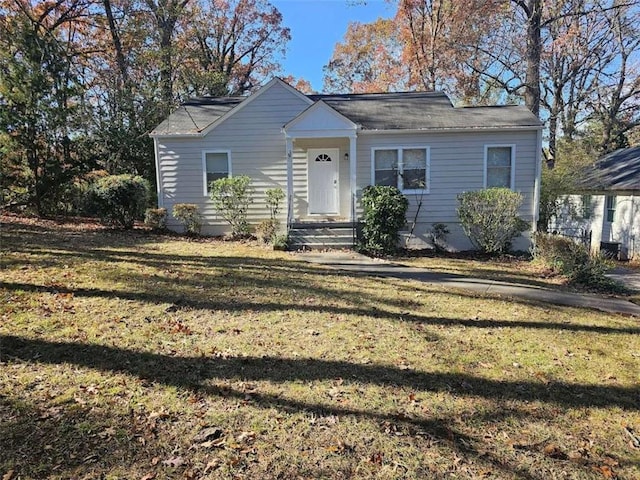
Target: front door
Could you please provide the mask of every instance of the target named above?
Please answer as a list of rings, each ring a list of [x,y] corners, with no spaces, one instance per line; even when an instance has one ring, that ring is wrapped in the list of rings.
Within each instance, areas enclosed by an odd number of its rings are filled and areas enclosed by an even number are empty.
[[[331,214],[335,215],[339,213],[339,207],[338,194],[339,190],[338,179],[338,175],[339,149],[327,148],[329,149],[308,149],[308,202],[310,214]]]

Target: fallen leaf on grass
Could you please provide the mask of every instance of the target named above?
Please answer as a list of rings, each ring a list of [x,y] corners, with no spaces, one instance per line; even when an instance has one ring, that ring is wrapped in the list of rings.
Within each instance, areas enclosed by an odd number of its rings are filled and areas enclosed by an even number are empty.
[[[139,480],[152,480],[156,478],[156,473],[149,473],[145,475]]]
[[[601,474],[605,478],[610,479],[614,479],[618,477],[616,475],[609,465],[603,465],[601,466],[593,466],[592,469],[597,472]]]
[[[13,469],[8,471],[3,475],[2,480],[10,480],[12,479],[14,474],[14,470]]]
[[[384,454],[380,452],[375,452],[377,453],[372,454],[370,458],[370,462],[377,465],[382,465],[383,461]]]
[[[562,451],[558,445],[551,443],[546,445],[543,450],[544,454],[551,458],[565,460],[569,457]]]
[[[204,470],[204,474],[206,474],[211,470],[213,470],[218,469],[221,463],[219,459],[216,458],[208,462]]]
[[[331,453],[342,454],[348,453],[352,453],[355,449],[354,447],[345,443],[341,441],[338,444],[327,447],[326,450]]]
[[[246,432],[248,431],[243,431],[242,433],[237,436],[236,440],[240,443],[250,443],[254,441],[256,436],[256,433],[252,431]]]
[[[162,461],[162,464],[171,467],[176,468],[181,466],[185,464],[183,457],[179,456],[173,458],[165,460]]]
[[[213,440],[219,439],[224,434],[223,430],[217,427],[207,427],[202,430],[194,436],[193,441],[195,443],[202,443]]]

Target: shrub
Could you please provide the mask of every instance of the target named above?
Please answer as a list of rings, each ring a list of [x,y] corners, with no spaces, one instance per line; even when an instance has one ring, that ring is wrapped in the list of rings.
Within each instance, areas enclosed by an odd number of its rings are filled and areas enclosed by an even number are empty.
[[[94,213],[105,223],[117,227],[128,229],[132,228],[136,219],[142,219],[149,200],[149,183],[141,177],[125,174],[105,176],[97,179],[90,188],[88,196],[88,209]]]
[[[167,212],[166,208],[148,208],[145,213],[145,224],[155,230],[162,230],[166,228]]]
[[[240,238],[248,236],[250,232],[249,225],[247,221],[247,212],[252,199],[253,190],[250,185],[251,181],[250,177],[246,176],[236,176],[238,177],[223,178],[216,180],[210,184],[211,191],[210,196],[214,203],[214,205],[224,220],[228,222],[231,227],[231,236],[234,238]]]
[[[435,251],[441,252],[446,251],[447,241],[447,237],[450,232],[446,224],[442,223],[434,223],[431,230],[430,234],[434,247]]]
[[[601,255],[591,255],[587,247],[570,239],[560,236],[536,232],[533,236],[534,243],[533,250],[534,260],[542,263],[555,272],[567,277],[570,283],[589,286],[607,290],[616,289],[615,283],[604,275],[612,265]]]
[[[279,212],[280,202],[285,198],[285,194],[281,188],[278,187],[273,189],[267,189],[265,193],[267,198],[266,201],[266,205],[270,212],[270,219],[275,220]]]
[[[266,190],[266,205],[270,214],[270,218],[261,222],[256,229],[256,237],[261,241],[265,243],[273,242],[278,234],[280,223],[278,216],[280,205],[280,203],[285,197],[283,190],[279,188],[270,189]]]
[[[272,238],[273,248],[275,250],[279,250],[284,251],[288,249],[288,236],[285,234],[277,234]]]
[[[276,219],[268,219],[261,222],[256,229],[256,237],[261,241],[265,243],[269,243],[273,241],[278,232],[279,225],[279,221]]]
[[[182,223],[186,234],[196,235],[200,233],[202,225],[202,221],[198,206],[194,204],[181,203],[173,205],[172,216]]]
[[[513,239],[528,228],[528,224],[518,217],[518,212],[523,200],[522,195],[505,188],[491,188],[483,190],[467,192],[458,195],[458,204],[457,213],[464,232],[476,248],[482,252],[490,254],[498,254],[508,250]]]
[[[373,256],[391,255],[397,251],[399,237],[398,232],[406,223],[406,214],[408,207],[408,201],[395,186],[368,186],[363,191],[362,201],[363,211],[363,218],[362,237],[359,244],[359,249]]]

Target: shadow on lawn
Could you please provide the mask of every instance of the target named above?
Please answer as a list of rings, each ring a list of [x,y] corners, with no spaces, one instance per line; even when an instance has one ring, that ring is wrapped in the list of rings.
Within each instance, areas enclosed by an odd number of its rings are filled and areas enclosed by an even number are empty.
[[[159,289],[154,292],[148,291],[138,292],[123,290],[107,290],[91,288],[70,288],[59,285],[41,285],[26,283],[0,281],[0,289],[11,291],[72,294],[77,297],[117,299],[147,302],[157,304],[172,304],[177,308],[197,309],[217,311],[258,311],[262,312],[295,310],[301,312],[326,312],[334,314],[359,315],[390,320],[428,325],[451,326],[462,326],[482,329],[501,328],[523,328],[541,330],[557,330],[606,334],[640,334],[640,327],[612,327],[559,322],[491,319],[468,319],[425,316],[408,312],[394,312],[370,307],[366,299],[357,300],[357,304],[353,306],[328,305],[319,303],[307,304],[300,302],[286,303],[278,299],[258,299],[254,301],[235,298],[202,298],[202,293],[194,292],[193,296],[186,297],[184,293]],[[304,284],[294,278],[284,282],[277,280],[275,287],[284,288],[288,286],[304,291]],[[323,294],[328,298],[341,296],[332,290],[324,290],[314,286],[314,294]],[[393,300],[383,302],[394,304]],[[461,292],[456,295],[468,296]],[[470,298],[478,298],[470,293]],[[190,282],[179,280],[182,284]],[[347,299],[354,301],[352,296]]]
[[[445,444],[480,464],[499,469],[523,479],[538,480],[542,478],[521,467],[510,467],[488,450],[481,439],[476,439],[453,427],[456,423],[452,418],[427,418],[385,413],[332,404],[308,403],[278,395],[238,390],[226,385],[220,386],[215,382],[230,381],[309,382],[340,378],[346,383],[352,382],[385,386],[408,387],[417,392],[445,392],[455,395],[494,399],[500,404],[514,400],[521,402],[541,401],[557,408],[578,407],[616,407],[628,410],[639,410],[639,389],[554,382],[545,385],[526,381],[496,381],[463,374],[418,372],[380,365],[360,365],[347,362],[312,359],[292,359],[276,357],[245,357],[231,358],[175,357],[112,347],[70,342],[56,342],[6,335],[0,337],[1,361],[49,364],[68,364],[109,373],[127,374],[152,383],[175,387],[202,395],[230,398],[261,409],[273,408],[290,413],[307,413],[322,416],[332,415],[371,419],[381,423],[390,422],[403,427],[410,436],[427,436]],[[0,444],[5,452],[19,453],[21,443],[16,438],[15,429],[25,430],[17,424],[0,423]],[[512,407],[504,411],[487,412],[473,421],[493,423],[530,414]],[[111,441],[111,445],[94,447],[99,451],[104,451],[107,456],[102,462],[114,457],[112,449],[118,450],[119,445]],[[60,420],[57,425],[49,422],[47,428],[60,429],[64,439],[64,423],[78,421],[74,418]],[[91,418],[95,413],[89,413],[85,421],[99,425],[110,425],[108,419]],[[65,463],[64,454],[58,454],[56,462]],[[57,448],[69,452],[58,440]],[[35,420],[32,414],[26,425]]]
[[[342,378],[346,381],[386,386],[402,386],[427,392],[444,391],[458,395],[524,401],[536,400],[565,407],[617,407],[629,410],[640,410],[640,388],[574,384],[563,382],[498,381],[459,373],[434,373],[406,370],[390,366],[353,364],[349,362],[312,359],[292,359],[277,357],[240,357],[234,358],[174,357],[151,353],[126,350],[120,348],[72,342],[56,342],[4,335],[0,339],[3,358],[49,364],[69,363],[103,371],[125,373],[150,381],[198,391],[203,390],[210,393],[218,393],[204,382],[217,379],[251,381],[267,380],[272,382],[311,381]]]
[[[182,454],[188,459],[185,467],[190,465],[188,452],[192,449],[191,438],[163,438],[154,420],[149,421],[148,412],[121,412],[103,409],[75,406],[65,408],[31,404],[20,399],[0,396],[0,461],[0,473],[3,466],[13,470],[17,478],[48,478],[53,472],[64,477],[76,478],[84,472],[92,472],[87,478],[96,478],[97,471],[108,472],[115,466],[131,472],[137,468],[140,474],[166,467],[161,464],[154,468],[158,459],[170,458]],[[379,413],[350,408],[300,402],[273,395],[251,394],[230,388],[219,389],[202,387],[197,389],[197,393],[232,399],[263,410],[274,408],[286,413],[301,413],[317,417],[333,416],[371,419],[379,423],[381,429],[393,427],[390,435],[399,435],[428,445],[433,441],[446,446],[478,465],[490,470],[499,470],[525,480],[543,480],[522,467],[508,465],[490,452],[482,442],[454,428],[455,419],[446,417],[426,419]],[[282,472],[271,472],[261,478],[323,478],[347,478],[354,475],[353,466],[341,464],[329,467],[310,464],[293,466],[281,466]],[[511,408],[488,413],[489,418],[479,419],[492,423],[527,416],[528,412]],[[366,447],[353,445],[354,453],[366,454]]]

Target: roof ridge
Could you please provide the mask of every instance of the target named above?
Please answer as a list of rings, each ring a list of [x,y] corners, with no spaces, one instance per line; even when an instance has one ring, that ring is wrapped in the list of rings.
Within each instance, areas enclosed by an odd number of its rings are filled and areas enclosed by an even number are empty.
[[[442,97],[449,98],[445,92],[439,91],[407,91],[403,92],[380,92],[358,93],[338,93],[334,94],[322,93],[308,94],[307,96],[310,98],[319,100],[328,98],[345,99],[353,97],[357,97],[361,98],[368,97],[386,97],[391,98],[396,97],[400,98],[409,96],[418,97]]]

